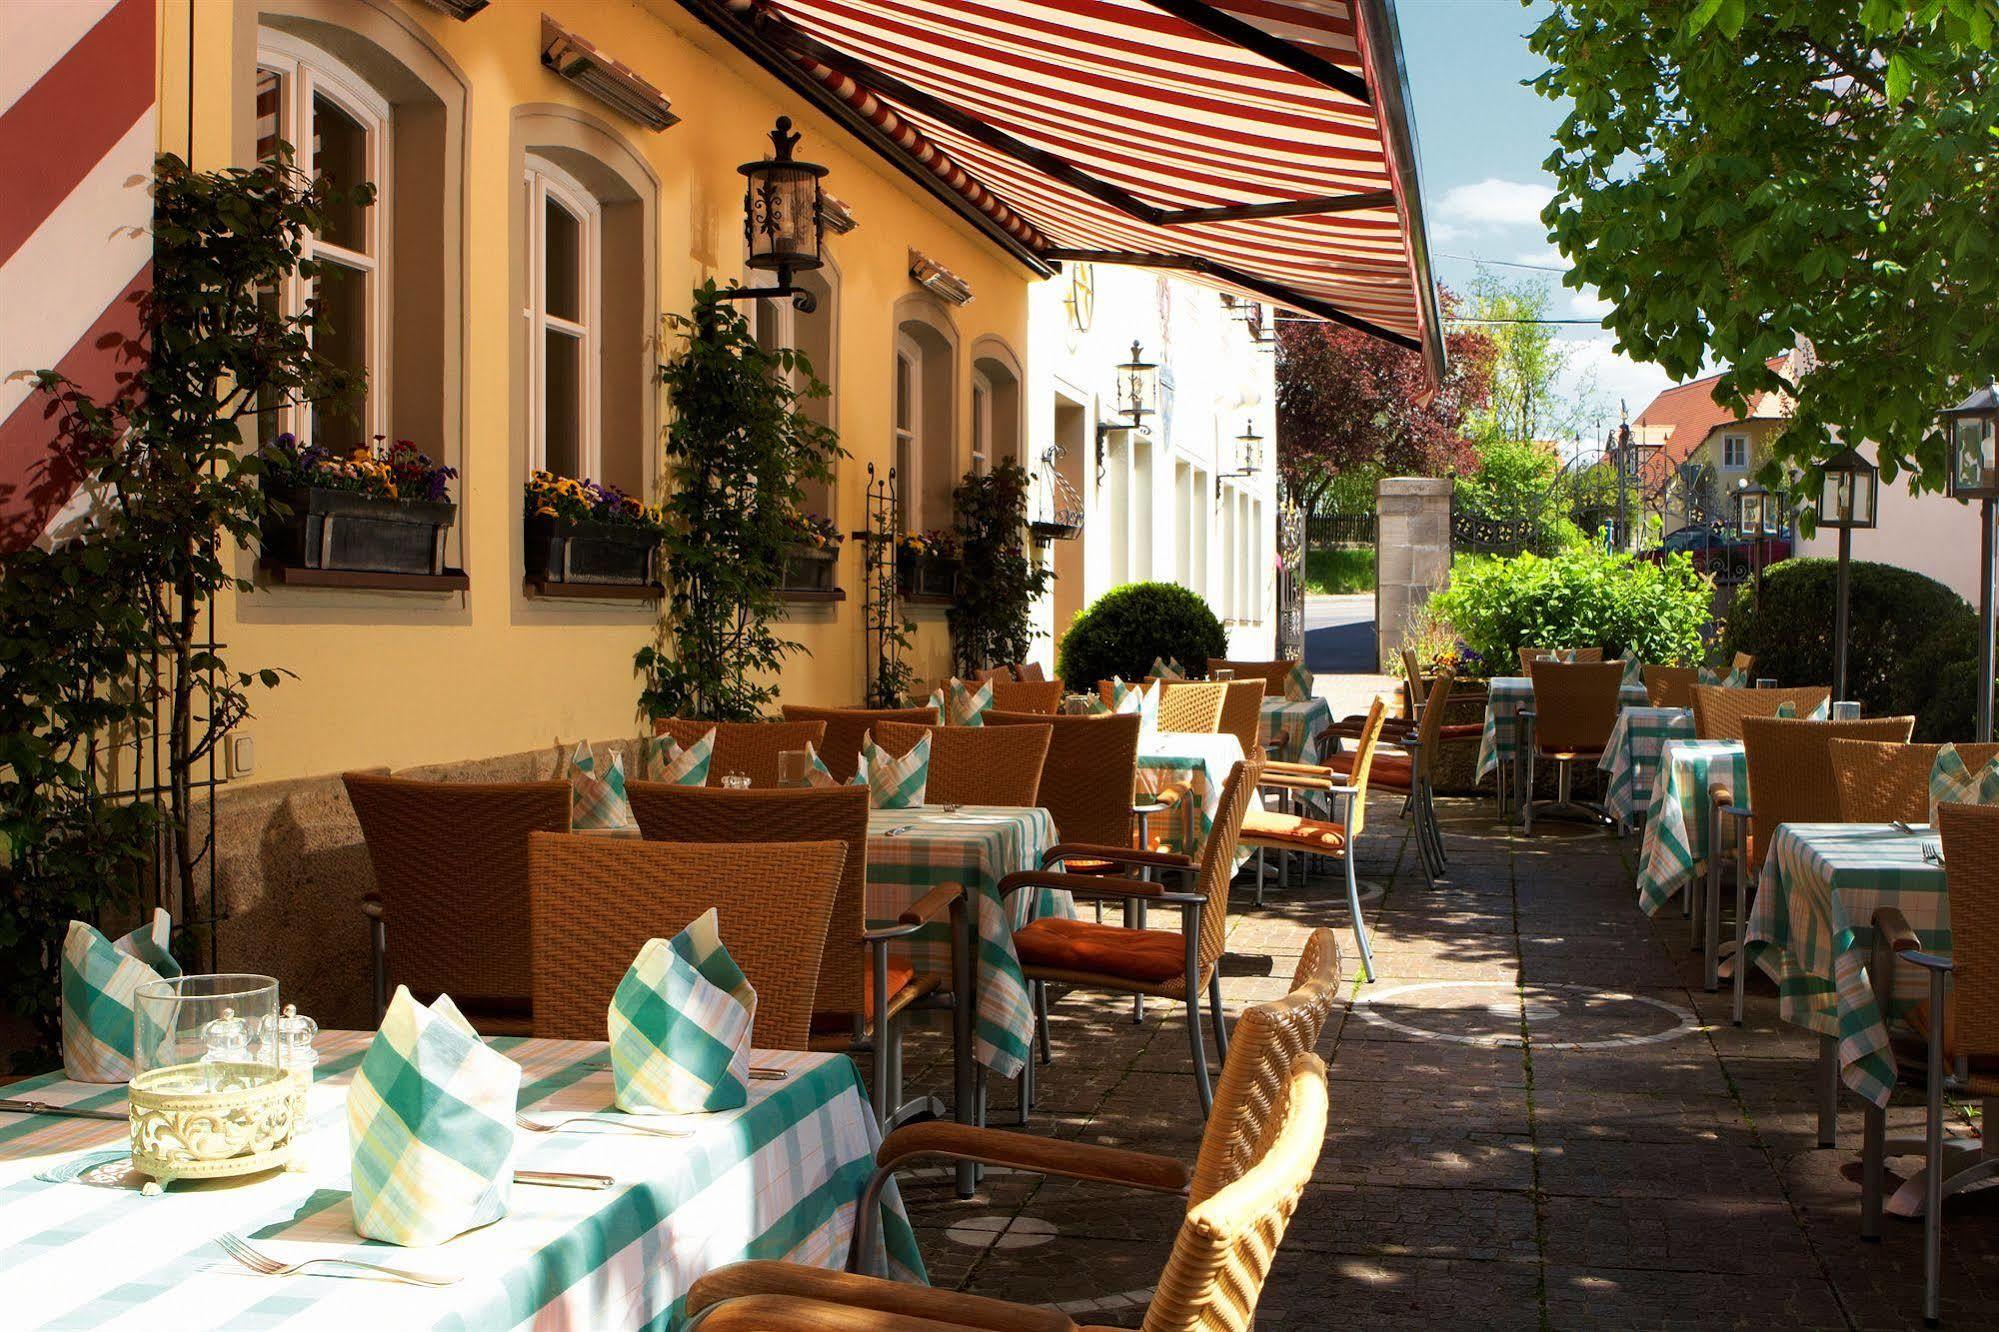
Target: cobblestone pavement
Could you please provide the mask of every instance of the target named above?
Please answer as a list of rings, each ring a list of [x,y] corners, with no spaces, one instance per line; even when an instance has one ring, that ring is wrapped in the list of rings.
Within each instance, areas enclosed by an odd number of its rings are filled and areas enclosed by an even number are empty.
[[[1638,837],[1541,820],[1532,839],[1506,833],[1488,801],[1442,801],[1451,876],[1427,888],[1396,803],[1374,807],[1359,858],[1379,980],[1361,984],[1342,893],[1330,875],[1272,894],[1260,910],[1238,882],[1223,987],[1230,1011],[1282,992],[1310,928],[1337,928],[1352,989],[1321,1042],[1332,1080],[1333,1123],[1321,1163],[1280,1252],[1261,1306],[1259,1327],[1644,1328],[1870,1328],[1920,1325],[1922,1225],[1890,1218],[1881,1244],[1858,1237],[1859,1101],[1843,1096],[1837,1148],[1817,1148],[1812,1083],[1816,1039],[1779,1021],[1774,987],[1756,975],[1743,1028],[1730,1025],[1726,993],[1706,995],[1681,916],[1643,917],[1632,888]],[[999,1172],[963,1202],[941,1170],[905,1179],[904,1189],[935,1284],[1071,1310],[1078,1322],[1137,1327],[1182,1211],[1180,1200]],[[1135,1025],[1128,1002],[1079,993],[1054,997],[1052,1065],[1043,1069],[1031,1131],[1173,1154],[1192,1162],[1201,1130],[1181,1017],[1155,1002]],[[1949,1327],[1999,1326],[1999,1189],[1953,1201],[1946,1230],[1944,1320]],[[949,1086],[947,1047],[925,1034],[909,1050],[912,1086]],[[1920,1100],[1905,1095],[1891,1113],[1890,1136],[1920,1134]],[[995,1085],[993,1123],[1012,1123],[1013,1088]]]

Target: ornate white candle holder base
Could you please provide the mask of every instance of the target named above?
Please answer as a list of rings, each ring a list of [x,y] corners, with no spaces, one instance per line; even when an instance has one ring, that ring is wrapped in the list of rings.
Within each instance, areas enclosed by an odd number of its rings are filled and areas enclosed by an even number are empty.
[[[137,1076],[128,1087],[133,1168],[150,1179],[143,1191],[152,1195],[176,1179],[210,1179],[258,1173],[289,1165],[302,1100],[297,1079],[275,1066],[255,1063],[203,1062],[150,1070]]]

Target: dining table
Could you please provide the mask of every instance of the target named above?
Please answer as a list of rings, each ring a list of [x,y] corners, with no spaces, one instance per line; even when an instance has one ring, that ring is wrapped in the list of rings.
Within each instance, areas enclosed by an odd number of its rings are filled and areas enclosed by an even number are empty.
[[[1325,762],[1319,738],[1333,723],[1330,702],[1322,697],[1292,699],[1281,696],[1266,696],[1261,704],[1259,740],[1264,753],[1284,762],[1318,764]]]
[[[1245,759],[1240,741],[1233,734],[1156,731],[1141,735],[1137,757],[1135,800],[1142,801],[1174,786],[1183,787],[1188,795],[1163,812],[1146,816],[1147,839],[1152,848],[1170,850],[1198,858],[1218,812],[1222,789],[1231,771]]]
[[[1652,789],[1666,742],[1673,740],[1691,740],[1696,735],[1690,708],[1658,707],[1647,704],[1622,707],[1599,765],[1608,775],[1604,808],[1624,826],[1635,814],[1648,808]]]
[[[1637,879],[1638,904],[1646,914],[1653,915],[1706,874],[1715,834],[1714,791],[1727,789],[1736,803],[1746,805],[1749,798],[1746,750],[1741,741],[1673,738],[1662,744],[1647,811]]]
[[[612,1079],[605,1042],[494,1037],[488,1044],[522,1065],[518,1108],[537,1123],[593,1113],[595,1122],[548,1133],[516,1129],[513,1168],[611,1177],[601,1189],[513,1184],[506,1216],[432,1247],[406,1248],[362,1239],[353,1226],[346,1099],[349,1082],[375,1033],[327,1030],[316,1043],[321,1059],[308,1099],[310,1127],[294,1148],[293,1167],[240,1178],[175,1183],[149,1197],[131,1167],[127,1121],[0,1112],[0,1323],[9,1328],[313,1329],[504,1328],[675,1329],[681,1324],[686,1295],[697,1278],[732,1261],[771,1258],[835,1269],[846,1264],[856,1211],[881,1139],[854,1061],[843,1055],[755,1051],[748,1104],[737,1110],[645,1118],[686,1133],[671,1137],[630,1131],[631,1118],[611,1110]],[[351,1258],[450,1281],[437,1289],[348,1269],[313,1267],[292,1275],[259,1275],[217,1242],[227,1234],[285,1265],[315,1258]],[[123,1114],[126,1087],[68,1081],[58,1072],[9,1085],[6,1096]],[[891,1183],[878,1255],[902,1281],[926,1279],[913,1231]]]
[[[1475,774],[1480,779],[1506,765],[1506,771],[1512,772],[1522,752],[1522,713],[1533,709],[1534,691],[1531,676],[1498,676],[1490,680]],[[1650,696],[1643,684],[1624,684],[1619,689],[1619,707],[1646,706]]]

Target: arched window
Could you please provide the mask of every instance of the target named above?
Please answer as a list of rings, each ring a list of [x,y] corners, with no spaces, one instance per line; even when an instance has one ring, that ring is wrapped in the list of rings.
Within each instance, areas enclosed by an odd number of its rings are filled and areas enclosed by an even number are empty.
[[[598,278],[601,243],[600,210],[584,186],[546,157],[529,156],[526,160],[528,274],[527,279],[529,441],[531,466],[568,477],[599,477],[602,469],[598,379],[600,311]]]
[[[920,530],[920,504],[913,498],[921,494],[922,445],[921,441],[922,351],[913,338],[899,332],[896,339],[894,363],[894,411],[895,469],[899,483],[898,489],[899,503],[898,526],[902,531]]]
[[[893,398],[898,487],[904,530],[949,529],[953,523],[953,494],[960,468],[956,431],[958,395],[958,336],[949,314],[935,298],[921,293],[902,298],[896,305]]]
[[[1021,373],[1018,359],[1002,340],[988,335],[975,341],[972,348],[972,399],[971,403],[972,469],[979,474],[1002,464],[1024,462],[1022,440],[1023,423]]]

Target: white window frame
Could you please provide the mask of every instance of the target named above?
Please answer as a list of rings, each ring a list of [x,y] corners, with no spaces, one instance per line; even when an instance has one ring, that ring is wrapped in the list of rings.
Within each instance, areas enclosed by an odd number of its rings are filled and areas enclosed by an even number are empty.
[[[899,381],[907,368],[908,392],[906,396],[907,420],[903,416],[905,402],[898,383],[891,382],[891,402],[898,508],[897,520],[900,531],[910,532],[910,516],[921,511],[924,444],[923,356],[921,346],[908,333],[899,331],[896,336],[893,373]]]
[[[1735,432],[1723,434],[1721,442],[1721,470],[1733,472],[1747,471],[1750,439],[1746,433]]]
[[[365,127],[367,143],[366,175],[376,188],[373,205],[362,211],[366,254],[308,235],[303,238],[301,258],[332,264],[362,274],[368,319],[363,334],[367,392],[360,416],[363,434],[368,438],[390,434],[389,325],[390,262],[387,220],[392,212],[391,150],[392,110],[390,103],[353,70],[324,51],[289,34],[259,28],[257,68],[280,77],[280,136],[293,144],[295,166],[308,177],[316,175],[315,144],[311,129],[315,95],[325,96]],[[279,411],[279,429],[292,432],[302,445],[312,444],[310,404],[291,404]],[[288,317],[301,313],[310,295],[310,281],[293,274],[280,291],[281,308]],[[331,441],[328,447],[343,447],[350,441]]]
[[[528,329],[528,465],[531,471],[546,468],[547,333],[554,331],[578,342],[579,378],[578,469],[584,479],[601,479],[602,458],[599,347],[601,325],[600,257],[601,209],[593,195],[567,172],[545,158],[528,155],[523,175],[526,209],[527,307],[522,310]],[[550,314],[547,309],[546,207],[551,200],[578,221],[579,321]]]
[[[971,441],[971,472],[977,476],[984,476],[990,469],[993,432],[993,387],[990,377],[984,372],[974,369],[971,376],[971,417],[970,421]]]

